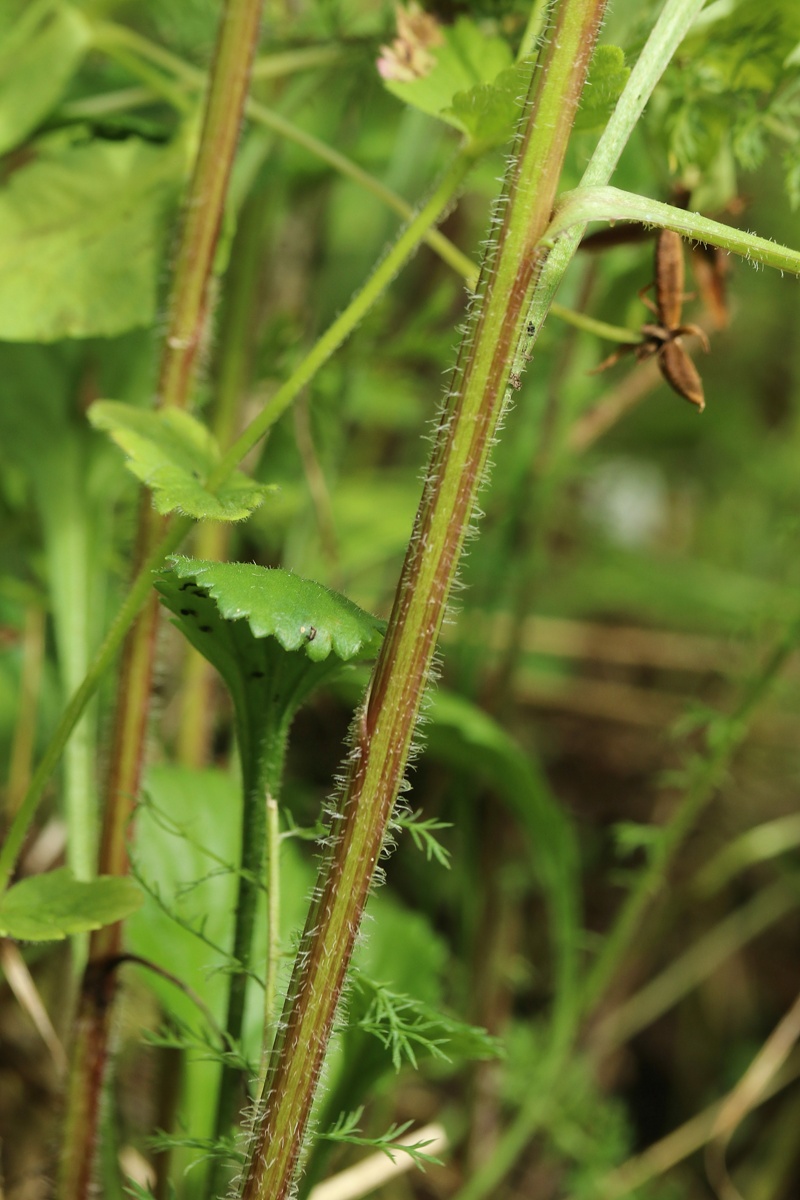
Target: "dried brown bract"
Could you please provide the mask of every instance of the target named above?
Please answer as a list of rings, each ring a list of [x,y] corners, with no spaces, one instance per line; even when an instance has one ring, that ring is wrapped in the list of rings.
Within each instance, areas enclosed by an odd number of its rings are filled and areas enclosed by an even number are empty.
[[[682,341],[683,336],[697,336],[706,351],[710,348],[705,332],[695,324],[680,324],[684,297],[684,261],[682,240],[675,231],[665,229],[659,233],[656,245],[654,289],[656,299],[654,303],[641,293],[644,302],[656,316],[657,321],[642,325],[643,341],[625,345],[600,364],[596,371],[602,371],[614,364],[623,354],[633,352],[638,362],[657,354],[659,368],[663,377],[673,390],[703,411],[705,402],[701,378]]]

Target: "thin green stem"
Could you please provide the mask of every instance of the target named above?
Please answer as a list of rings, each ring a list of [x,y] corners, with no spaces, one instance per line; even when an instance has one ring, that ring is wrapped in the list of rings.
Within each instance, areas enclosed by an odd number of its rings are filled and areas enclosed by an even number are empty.
[[[151,590],[153,572],[162,565],[166,557],[178,547],[193,523],[189,518],[180,518],[172,523],[162,539],[143,563],[81,684],[71,697],[37,767],[0,851],[0,891],[7,886],[45,786],[57,764],[68,740],[89,701],[112,664],[125,636]]]
[[[250,97],[245,110],[250,119],[300,146],[344,176],[371,193],[379,200],[406,220],[413,219],[414,210],[407,202],[347,157],[292,123],[284,116]],[[171,71],[187,85],[201,90],[207,82],[205,73],[132,31],[120,26],[105,24],[96,27],[98,40],[108,38],[109,49],[116,40]],[[437,230],[429,230],[423,239],[445,262],[466,279],[468,287],[473,291],[477,277],[477,270],[474,263]]]
[[[95,28],[93,40],[95,47],[105,53],[142,82],[156,95],[164,99],[179,112],[187,114],[193,111],[196,102],[160,71],[155,70],[148,63],[132,52],[122,35],[125,31],[121,27],[110,25]]]
[[[306,47],[259,57],[253,63],[252,76],[253,80],[261,80],[277,78],[307,70],[334,65],[341,62],[347,55],[340,45],[332,44]]]
[[[305,149],[372,194],[404,219],[409,220],[413,215],[413,208],[392,190],[334,149],[291,123],[278,113],[251,99],[246,110],[249,117]],[[477,269],[474,263],[442,234],[435,230],[430,230],[423,239],[449,266],[464,277],[470,290],[474,290],[477,277]]]
[[[282,709],[258,714],[259,728],[253,728],[247,704],[237,705],[237,735],[242,771],[242,826],[238,893],[235,905],[235,922],[232,956],[238,968],[231,976],[225,1031],[228,1044],[240,1046],[248,982],[252,973],[253,936],[262,889],[269,830],[267,800],[272,797],[273,805],[280,791],[289,729],[289,715]],[[215,1137],[219,1138],[229,1133],[237,1118],[241,1094],[241,1075],[237,1067],[225,1066],[222,1072],[217,1103]],[[212,1180],[212,1194],[217,1195],[228,1183],[221,1165]]]
[[[625,344],[634,344],[644,341],[644,336],[640,331],[614,325],[595,319],[581,312],[570,309],[554,302],[549,309],[552,316],[574,327],[603,339]]]
[[[102,116],[113,113],[152,104],[154,100],[154,92],[150,87],[140,86],[133,86],[86,97],[65,103],[58,111],[60,117],[70,120],[78,120]]]
[[[277,976],[280,953],[280,847],[281,841],[278,802],[272,794],[266,796],[267,820],[267,956],[265,982],[264,1019],[261,1081],[266,1073],[277,992]],[[260,1085],[257,1094],[261,1092]]]
[[[424,238],[425,233],[450,206],[473,162],[471,157],[463,150],[456,158],[427,202],[406,228],[359,292],[318,341],[291,376],[278,390],[265,407],[227,451],[208,481],[207,486],[214,490],[270,429],[324,364],[353,331]]]
[[[755,235],[673,206],[610,187],[579,187],[561,198],[547,237],[555,239],[571,230],[577,225],[582,229],[588,221],[634,220],[647,225],[672,229],[686,238],[715,245],[740,255],[753,262],[800,275],[800,252]]]
[[[705,0],[666,0],[582,177],[580,188],[600,187],[608,183],[657,83],[704,5]],[[536,337],[547,314],[566,266],[572,258],[583,235],[584,225],[575,225],[557,240],[543,268],[528,316],[528,324],[533,326]],[[524,348],[524,353],[530,353],[532,337]],[[519,367],[524,370],[524,357],[521,351]]]
[[[122,46],[126,47],[141,57],[154,63],[166,71],[196,85],[198,75],[201,80],[201,88],[205,86],[207,79],[206,73],[193,68],[171,52],[128,27],[107,21],[95,21],[92,25],[92,40],[98,49],[109,52],[113,47]]]

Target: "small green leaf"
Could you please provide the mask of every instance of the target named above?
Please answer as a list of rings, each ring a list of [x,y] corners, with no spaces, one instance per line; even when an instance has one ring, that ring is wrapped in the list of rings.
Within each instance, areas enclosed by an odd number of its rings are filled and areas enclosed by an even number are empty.
[[[168,607],[181,617],[180,627],[196,628],[196,622],[186,619],[185,607],[204,596],[211,597],[216,608],[218,625],[227,622],[248,628],[250,640],[274,638],[285,651],[303,650],[309,660],[319,664],[332,654],[343,661],[375,656],[381,644],[385,623],[365,612],[348,599],[317,582],[304,579],[289,572],[249,564],[213,562],[174,556],[172,571],[164,574],[157,585]],[[203,611],[208,616],[209,605]]]
[[[596,49],[592,58],[586,85],[581,98],[581,105],[576,117],[574,128],[584,132],[601,132],[615,107],[630,74],[630,69],[625,64],[624,52],[620,47],[612,45],[601,45]]]
[[[17,146],[35,129],[60,99],[70,79],[80,64],[89,43],[90,33],[88,24],[81,13],[67,5],[55,7],[51,0],[45,0],[29,7],[11,30],[4,34],[0,51],[0,155]]]
[[[57,133],[37,141],[34,159],[10,173],[0,192],[0,339],[12,341],[42,341],[116,335],[135,327],[153,324],[156,314],[158,276],[160,270],[164,211],[184,171],[180,157],[168,147],[156,147],[132,136],[122,142],[85,141],[85,135]]]
[[[230,690],[237,716],[237,735],[242,754],[258,753],[266,728],[287,727],[295,711],[313,690],[340,672],[345,661],[374,657],[380,646],[384,624],[342,596],[316,583],[277,569],[268,569],[250,564],[210,562],[174,557],[172,570],[164,572],[156,584],[166,606],[176,615],[176,624],[195,648],[218,670]]]
[[[459,114],[455,113],[452,108],[459,93],[469,94],[477,85],[489,84],[512,65],[512,55],[508,44],[500,37],[486,35],[472,19],[462,16],[452,26],[442,29],[444,44],[434,50],[436,64],[430,73],[413,81],[403,82],[389,79],[384,81],[387,89],[404,102],[467,132]],[[479,107],[488,103],[476,99],[473,103]],[[467,110],[470,104],[463,100],[462,104]]]
[[[352,1112],[340,1114],[333,1126],[319,1135],[322,1139],[340,1143],[366,1147],[383,1152],[394,1163],[397,1154],[406,1154],[421,1168],[425,1164],[441,1165],[441,1160],[424,1152],[426,1146],[431,1144],[431,1140],[411,1144],[397,1140],[410,1128],[412,1122],[408,1121],[402,1124],[394,1124],[381,1135],[374,1137],[366,1137],[361,1134],[359,1126],[363,1112],[363,1106]]]
[[[0,901],[0,935],[31,941],[61,940],[69,935],[97,929],[120,920],[137,910],[143,901],[142,892],[130,878],[103,876],[91,881],[76,881],[67,867],[25,879],[11,887]]]
[[[204,481],[220,460],[220,451],[214,438],[205,426],[191,415],[176,409],[151,410],[112,401],[99,401],[92,405],[88,415],[93,426],[108,433],[129,457],[127,465],[133,474],[152,490],[157,511],[164,514],[177,510],[197,519],[231,521],[244,519],[261,504],[272,488],[254,482],[241,472],[234,472],[214,494],[204,486]]]
[[[518,120],[530,77],[530,64],[521,63],[502,71],[491,84],[478,84],[466,91],[456,93],[451,107],[443,111],[442,116],[449,119],[467,134],[474,149],[477,153],[496,145],[501,145],[510,139]]]

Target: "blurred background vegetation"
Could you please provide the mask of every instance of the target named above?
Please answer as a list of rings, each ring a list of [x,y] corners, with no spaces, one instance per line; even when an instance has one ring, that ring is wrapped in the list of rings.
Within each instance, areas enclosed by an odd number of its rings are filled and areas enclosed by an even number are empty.
[[[613,347],[551,316],[505,424],[442,648],[440,681],[406,799],[449,854],[449,869],[423,855],[406,832],[389,861],[359,961],[365,977],[499,1037],[505,1057],[470,1063],[469,1039],[400,1072],[351,1021],[333,1054],[319,1127],[366,1103],[361,1127],[377,1135],[393,1122],[443,1120],[453,1144],[444,1161],[384,1186],[386,1198],[706,1197],[713,1194],[701,1148],[711,1128],[636,1186],[614,1171],[731,1090],[798,993],[800,658],[791,658],[676,856],[555,1082],[544,1074],[559,1004],[557,929],[542,895],[554,811],[573,828],[580,869],[551,883],[582,916],[581,963],[590,963],[695,768],[709,754],[709,715],[731,714],[775,639],[799,613],[800,295],[796,282],[727,258],[715,263],[725,302],[710,304],[702,253],[688,248],[686,318],[708,329],[712,352],[698,357],[708,406],[702,416],[668,389],[652,361],[590,373]],[[0,341],[0,742],[6,811],[14,812],[32,767],[123,593],[137,493],[118,452],[87,426],[84,409],[97,397],[151,402],[160,321],[110,337]],[[196,535],[190,553],[286,567],[344,592],[364,608],[387,617],[416,506],[434,418],[467,303],[463,282],[425,246],[279,425],[247,469],[281,489],[245,525]],[[299,146],[248,125],[235,185],[238,208],[206,350],[200,403],[235,430],[263,405],[358,288],[399,225],[384,203]],[[626,153],[614,183],[666,201],[689,192],[689,206],[797,247],[800,19],[791,0],[721,5],[678,55]],[[168,628],[164,633],[148,782],[136,833],[135,866],[150,895],[129,929],[132,950],[162,963],[214,1004],[229,922],[236,795],[230,708],[219,683]],[[356,0],[270,1],[261,54],[324,46],[321,63],[253,83],[255,95],[415,204],[457,146],[455,132],[389,95],[374,67],[379,48],[395,36],[392,6]],[[203,1057],[193,1004],[167,983],[127,967],[117,1077],[107,1123],[127,1169],[157,1195],[202,1196],[202,1169],[181,1176],[196,1147],[151,1148],[153,1129],[203,1129]],[[0,993],[0,1106],[6,1197],[44,1196],[59,1104],[59,1068],[6,983]],[[143,84],[121,57],[91,52],[35,133],[168,148],[179,134],[175,109],[160,97],[105,110],[85,102]],[[798,1057],[778,1071],[774,1097],[744,1117],[727,1152],[730,1171],[747,1200],[789,1200],[800,1192]],[[315,828],[336,774],[359,680],[355,675],[302,710],[292,731],[285,827]],[[635,332],[649,316],[637,293],[652,280],[652,237],[636,236],[579,253],[558,301]],[[110,716],[102,694],[53,784],[23,869],[42,869],[70,856],[77,872],[91,870],[91,831],[79,852],[64,832],[71,795],[94,793]],[[196,66],[206,67],[220,7],[209,0],[106,2],[85,11],[127,25]],[[443,230],[477,262],[506,155],[500,150],[481,159]],[[313,841],[287,842],[281,891],[287,962],[313,877]],[[72,962],[63,948],[24,953],[60,1035],[67,1036]],[[466,15],[518,46],[529,16],[525,4],[444,2],[433,10],[444,23]],[[616,0],[602,37],[634,60],[657,4]],[[308,1183],[347,1164],[360,1151],[316,1143]],[[577,131],[563,187],[575,186],[599,131]],[[175,195],[160,205],[165,287]],[[25,146],[4,159],[9,183]],[[22,0],[1,19],[10,29]]]

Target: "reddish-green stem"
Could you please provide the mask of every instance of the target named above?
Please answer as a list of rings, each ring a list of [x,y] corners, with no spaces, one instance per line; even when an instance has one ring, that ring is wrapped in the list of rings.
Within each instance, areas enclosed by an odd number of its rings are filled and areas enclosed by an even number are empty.
[[[223,12],[211,75],[204,121],[177,257],[168,317],[169,323],[161,364],[158,391],[160,405],[186,407],[190,399],[194,373],[206,323],[209,295],[209,284],[221,226],[229,182],[247,96],[254,50],[257,45],[263,0],[228,0]]]
[[[481,275],[479,315],[461,350],[450,395],[443,408],[429,472],[387,634],[367,700],[357,722],[345,790],[299,952],[265,1086],[266,1106],[254,1132],[249,1168],[243,1186],[243,1200],[281,1200],[289,1194],[297,1168],[310,1111],[351,954],[395,799],[402,784],[414,731],[458,561],[504,404],[511,363],[540,261],[539,242],[550,218],[569,135],[606,0],[561,0],[544,65],[537,73],[530,102],[525,105],[521,144],[508,178],[499,243],[488,255]]]
[[[234,155],[247,94],[249,73],[258,37],[263,0],[228,0],[222,17],[196,164],[186,203],[169,306],[169,323],[159,372],[158,403],[163,407],[187,407],[207,312],[210,279]],[[103,966],[119,954],[122,928],[116,924],[94,933],[80,996],[60,1178],[61,1200],[83,1200],[92,1192],[95,1148],[110,1032],[110,1010],[114,992],[114,975]],[[124,646],[106,791],[99,869],[104,874],[124,874],[127,870],[126,834],[141,780],[159,609],[156,596],[152,593],[128,634]],[[156,515],[147,497],[142,502],[137,543],[136,563],[147,561],[164,533],[164,520]]]

